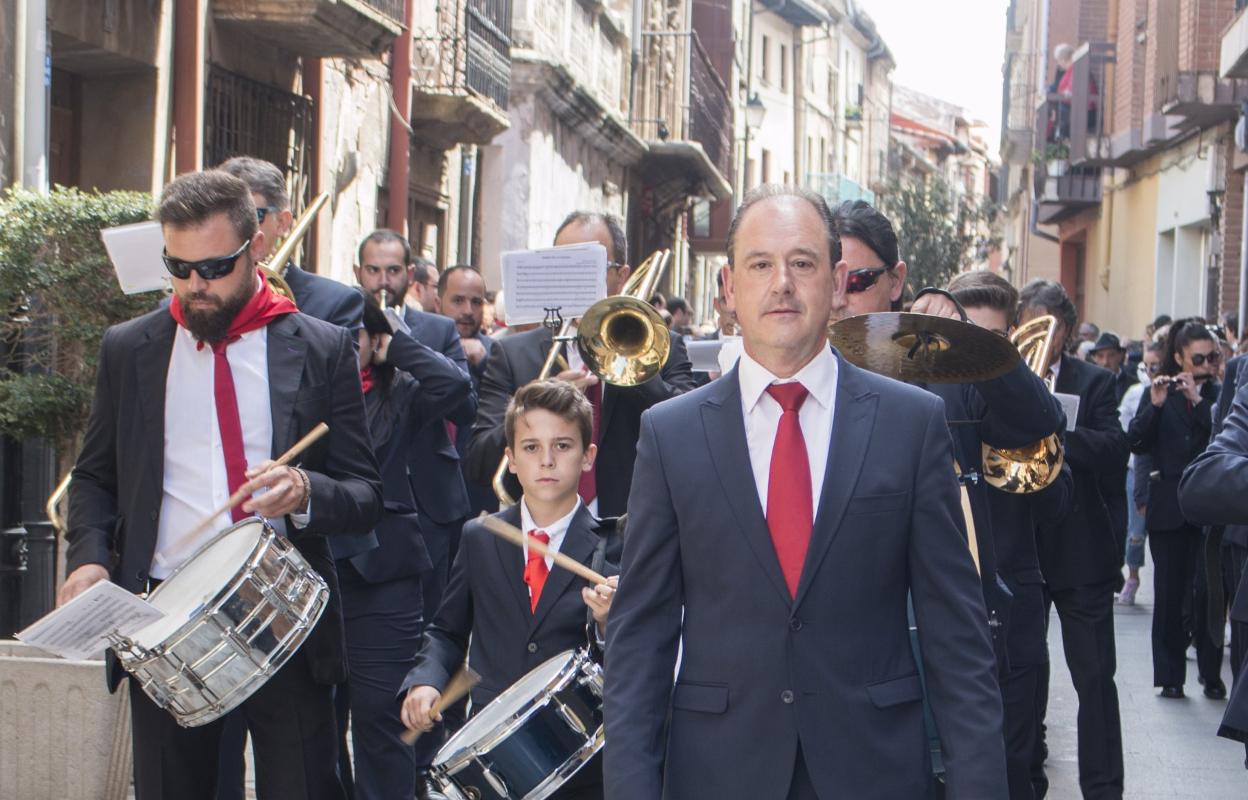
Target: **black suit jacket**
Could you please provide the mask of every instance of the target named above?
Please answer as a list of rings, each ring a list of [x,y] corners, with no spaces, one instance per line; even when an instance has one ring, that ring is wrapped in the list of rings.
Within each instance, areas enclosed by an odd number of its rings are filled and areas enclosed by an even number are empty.
[[[1062,353],[1060,372],[1055,388],[1056,392],[1079,395],[1080,400],[1075,429],[1065,432],[1065,461],[1071,468],[1074,492],[1070,514],[1061,523],[1047,522],[1040,524],[1037,545],[1042,570],[1048,588],[1053,591],[1108,582],[1122,582],[1121,569],[1125,552],[1125,541],[1118,536],[1102,491],[1101,475],[1105,473],[1119,474],[1124,470],[1129,453],[1126,436],[1121,427],[1115,400],[1114,377],[1109,371]]]
[[[448,406],[440,418],[428,420],[419,430],[410,451],[410,478],[420,513],[430,522],[440,526],[455,526],[469,514],[470,506],[460,467],[459,455],[446,429],[447,419],[460,428],[471,426],[477,414],[477,392],[470,387],[469,394],[453,406]],[[404,306],[404,319],[410,328],[414,339],[451,360],[467,380],[471,377],[454,320]]]
[[[626,388],[604,385],[596,467],[599,515],[618,516],[624,513],[628,499],[642,412],[654,405],[688,391],[694,387],[693,375],[683,339],[669,332],[671,347],[669,357],[659,376],[639,386]],[[536,379],[554,340],[549,328],[539,328],[503,338],[495,342],[482,379],[479,411],[468,449],[467,475],[477,483],[488,487],[503,455],[505,446],[504,418],[507,404],[516,389]],[[509,490],[517,499],[522,491],[513,476],[508,476]]]
[[[950,798],[994,798],[1006,796],[1001,704],[981,587],[968,551],[942,400],[927,392],[859,370],[838,356],[839,373],[826,476],[796,597],[791,597],[779,565],[751,471],[737,369],[706,386],[652,408],[643,417],[620,581],[607,628],[605,713],[607,742],[604,765],[608,799],[784,797],[800,745],[815,789],[824,797],[924,798],[930,781],[920,682],[908,632],[907,597],[912,594],[929,697],[946,756]],[[674,687],[678,646],[684,647]]]
[[[1042,381],[1021,360],[1013,370],[995,379],[975,384],[939,384],[924,387],[942,398],[954,445],[954,455],[964,473],[982,474],[982,447],[985,443],[999,449],[1017,448],[1032,444],[1062,430],[1065,419],[1060,405]],[[992,630],[999,663],[1003,668],[1009,664],[1006,641],[1013,613],[1010,585],[1000,574],[999,556],[996,551],[998,521],[989,505],[990,486],[982,479],[968,488],[977,541],[982,583],[987,610],[998,626]]]
[[[494,513],[499,510],[499,501],[491,487],[483,485],[472,479],[468,473],[468,451],[472,436],[472,425],[457,426],[455,446],[460,458],[460,464],[470,504],[470,517],[477,517],[481,512]],[[476,365],[469,365],[474,390],[480,398],[481,383],[489,357],[495,345],[493,338],[479,334],[476,338],[485,347],[486,357]]]
[[[528,588],[523,581],[524,559],[521,549],[488,531],[477,519],[464,525],[460,546],[442,604],[425,632],[415,667],[409,672],[400,689],[400,696],[413,686],[429,685],[441,691],[466,658],[482,679],[470,693],[476,713],[517,680],[558,653],[587,646],[587,608],[580,594],[588,582],[557,566],[550,570],[535,613],[530,611]],[[617,575],[620,544],[612,524],[598,521],[582,503],[567,530],[559,551],[589,566],[600,543],[607,545],[604,575]],[[519,504],[504,510],[495,516],[517,527],[522,523]]]
[[[1043,589],[1044,580],[1037,549],[1037,524],[1060,525],[1070,512],[1073,483],[1070,467],[1064,464],[1058,479],[1042,491],[1030,494],[1012,494],[990,487],[986,491],[992,522],[998,573],[1011,593],[1010,618],[1004,632],[1005,651],[1010,669],[1017,669],[1047,663],[1049,658],[1047,644],[1047,617]]]
[[[328,423],[329,433],[303,453],[299,460],[311,482],[311,519],[302,530],[286,523],[291,541],[330,585],[330,602],[320,622],[302,646],[317,681],[336,684],[345,678],[342,618],[333,561],[325,535],[365,535],[380,519],[382,508],[381,486],[366,426],[355,350],[348,332],[300,313],[272,321],[267,330],[273,457],[277,457],[320,422]],[[67,571],[92,562],[109,568],[112,581],[133,592],[145,591],[156,543],[163,492],[166,378],[176,325],[165,308],[108,329],[101,344],[95,396],[81,453],[74,468],[69,496]],[[110,684],[117,685],[121,670],[110,670]]]
[[[1213,383],[1207,383],[1200,388],[1201,402],[1190,408],[1186,397],[1181,392],[1171,391],[1160,409],[1152,404],[1149,391],[1141,395],[1140,404],[1128,430],[1128,439],[1132,452],[1150,455],[1152,470],[1160,473],[1159,480],[1151,481],[1146,515],[1146,526],[1149,531],[1176,530],[1187,524],[1178,502],[1178,486],[1184,470],[1205,448],[1209,442],[1213,419],[1213,408],[1218,389]]]
[[[431,421],[442,421],[447,410],[461,403],[471,392],[471,382],[452,361],[401,332],[395,332],[390,343],[386,357],[395,370],[388,386],[380,383],[365,396],[370,428],[382,479],[385,513],[376,530],[376,546],[349,556],[350,563],[365,580],[375,584],[400,578],[416,576],[432,567],[419,525],[416,501],[408,474],[410,452],[422,428]]]
[[[360,292],[335,280],[313,273],[308,272],[293,264],[288,264],[283,277],[292,290],[296,304],[302,313],[344,328],[353,333],[363,327],[364,298]]]
[[[1233,406],[1237,392],[1240,374],[1248,356],[1241,355],[1230,360],[1225,367],[1222,385],[1215,408],[1212,435],[1216,437],[1221,431],[1225,421]],[[1248,520],[1245,524],[1234,524],[1225,526],[1223,533],[1223,541],[1248,549]]]

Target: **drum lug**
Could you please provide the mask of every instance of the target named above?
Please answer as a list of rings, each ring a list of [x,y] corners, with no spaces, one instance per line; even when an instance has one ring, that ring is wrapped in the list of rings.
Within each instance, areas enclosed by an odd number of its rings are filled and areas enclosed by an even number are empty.
[[[584,724],[571,710],[566,704],[557,698],[552,698],[556,712],[568,725],[571,728],[575,730],[583,736],[588,735],[588,730]]]
[[[503,779],[493,773],[489,766],[482,762],[478,759],[482,775],[487,782],[489,783],[496,793],[503,797],[511,797],[509,789]]]
[[[145,657],[146,651],[131,639],[115,631],[106,635],[106,638],[112,648],[117,652],[119,656],[123,653],[137,660],[141,659]]]

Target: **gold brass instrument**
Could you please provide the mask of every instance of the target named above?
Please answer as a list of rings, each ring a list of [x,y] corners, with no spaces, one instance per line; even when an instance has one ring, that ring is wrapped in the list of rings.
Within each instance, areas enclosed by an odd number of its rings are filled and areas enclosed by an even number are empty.
[[[555,336],[542,368],[534,380],[541,380],[568,368],[563,346],[574,340],[585,367],[606,384],[625,387],[639,385],[657,376],[668,359],[670,344],[668,330],[660,315],[648,302],[672,258],[671,250],[659,250],[649,257],[628,277],[621,294],[604,298],[591,306],[580,320],[575,337],[569,336],[576,319],[566,319]],[[491,485],[502,506],[512,506],[517,502],[506,488],[507,460],[504,455],[495,471]]]
[[[264,264],[259,265],[259,269],[274,292],[295,301],[293,292],[282,276],[285,265],[301,241],[317,215],[329,199],[328,193],[320,193],[298,218],[281,244]]]
[[[998,449],[983,445],[982,455],[984,479],[992,486],[1006,492],[1021,494],[1037,492],[1049,486],[1059,475],[1064,458],[1060,437],[1054,433],[1037,442],[1020,448]],[[1010,338],[1031,370],[1043,379],[1047,375],[1055,342],[1057,319],[1050,314],[1035,319],[1019,327]],[[1053,386],[1046,380],[1051,392]]]

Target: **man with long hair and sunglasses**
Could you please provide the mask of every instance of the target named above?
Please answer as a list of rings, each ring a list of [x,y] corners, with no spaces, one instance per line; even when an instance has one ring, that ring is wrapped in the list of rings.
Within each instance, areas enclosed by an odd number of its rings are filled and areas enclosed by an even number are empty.
[[[254,740],[260,798],[343,798],[338,772],[331,688],[345,678],[342,619],[336,575],[327,535],[366,535],[382,517],[382,490],[366,424],[355,348],[347,331],[300,313],[288,299],[275,294],[254,266],[266,243],[247,184],[219,170],[182,175],[165,187],[158,209],[174,296],[170,305],[108,330],[101,344],[94,401],[81,453],[73,470],[69,501],[67,578],[58,598],[63,604],[104,578],[138,594],[168,578],[219,531],[256,514],[286,536],[330,586],[329,606],[297,653],[241,706]],[[130,688],[136,798],[215,798],[223,719],[194,728],[180,728],[173,716],[155,705],[133,679]],[[322,422],[329,434],[302,454],[297,466],[275,466],[271,461]],[[212,518],[228,497],[240,489],[249,496],[240,506]],[[106,669],[110,688],[115,689],[124,675],[111,656]],[[209,531],[190,536],[209,517]]]

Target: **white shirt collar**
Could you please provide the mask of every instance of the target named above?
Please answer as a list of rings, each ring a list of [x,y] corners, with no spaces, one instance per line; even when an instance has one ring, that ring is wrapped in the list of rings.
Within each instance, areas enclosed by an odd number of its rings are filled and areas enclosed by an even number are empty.
[[[543,526],[537,526],[530,513],[523,495],[521,501],[521,516],[522,530],[526,534],[525,541],[524,554],[526,561],[528,556],[527,535],[530,531],[539,530],[545,532],[550,538],[549,547],[556,551],[560,549],[565,535],[574,517],[580,510],[582,503],[579,497],[571,512],[549,525]]]
[[[751,413],[768,387],[774,383],[800,382],[824,409],[830,409],[833,404],[837,381],[838,361],[828,345],[790,379],[778,378],[755,360],[743,349],[740,356],[739,369],[739,382],[745,409]]]

